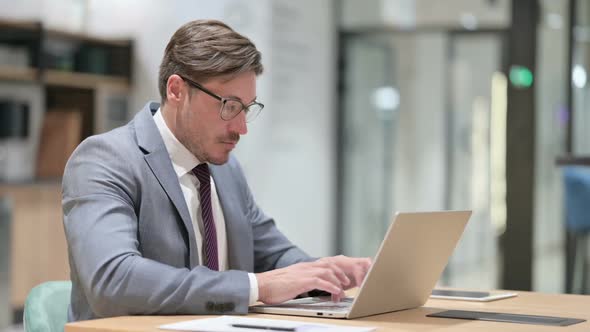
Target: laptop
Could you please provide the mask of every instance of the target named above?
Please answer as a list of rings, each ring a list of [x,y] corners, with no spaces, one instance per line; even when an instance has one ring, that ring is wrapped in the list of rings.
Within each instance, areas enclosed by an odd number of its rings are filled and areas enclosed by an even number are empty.
[[[471,211],[443,211],[433,212],[396,213],[382,242],[375,258],[355,298],[346,298],[339,302],[332,302],[329,297],[310,297],[292,300],[276,305],[258,305],[250,307],[250,312],[273,314],[349,319],[414,308],[421,306],[426,302],[459,240],[471,215]]]

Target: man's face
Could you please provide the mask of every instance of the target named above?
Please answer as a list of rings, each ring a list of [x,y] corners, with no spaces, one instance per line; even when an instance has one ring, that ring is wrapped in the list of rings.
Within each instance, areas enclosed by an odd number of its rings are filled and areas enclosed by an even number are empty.
[[[234,148],[242,135],[247,134],[247,128],[245,112],[241,112],[231,120],[223,120],[220,116],[222,102],[207,94],[193,87],[186,81],[187,89],[191,89],[192,95],[186,94],[178,109],[175,135],[182,144],[202,162],[207,162],[218,165],[226,163],[229,158],[229,154]],[[230,78],[215,78],[203,83],[202,86],[220,97],[238,99],[246,106],[256,99],[256,75],[252,72],[246,72]]]

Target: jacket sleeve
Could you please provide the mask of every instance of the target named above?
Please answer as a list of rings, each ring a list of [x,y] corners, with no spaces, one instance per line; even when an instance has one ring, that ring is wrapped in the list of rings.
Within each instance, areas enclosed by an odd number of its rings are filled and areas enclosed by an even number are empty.
[[[135,178],[127,156],[110,141],[99,136],[89,138],[78,147],[67,164],[63,179],[63,202],[64,226],[69,249],[73,281],[78,283],[91,309],[97,317],[144,314],[212,314],[216,313],[237,314],[247,314],[249,297],[249,280],[246,272],[240,271],[216,272],[200,266],[193,269],[172,267],[143,257],[139,249],[138,230],[139,179]]]

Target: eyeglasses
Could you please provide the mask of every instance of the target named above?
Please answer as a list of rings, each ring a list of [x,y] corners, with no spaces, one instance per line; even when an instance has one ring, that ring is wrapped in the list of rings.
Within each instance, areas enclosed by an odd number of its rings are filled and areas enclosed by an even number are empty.
[[[224,98],[212,92],[196,82],[183,76],[179,75],[182,79],[190,84],[194,88],[198,89],[221,102],[220,116],[223,120],[228,121],[234,118],[242,111],[244,111],[246,115],[246,122],[251,122],[258,116],[264,107],[264,104],[254,101],[248,105],[246,105],[236,98]]]

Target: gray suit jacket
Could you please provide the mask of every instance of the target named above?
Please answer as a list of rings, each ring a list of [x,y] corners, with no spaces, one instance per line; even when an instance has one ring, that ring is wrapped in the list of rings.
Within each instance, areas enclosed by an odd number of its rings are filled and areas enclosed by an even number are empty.
[[[239,164],[233,155],[225,165],[211,167],[211,173],[215,182],[226,223],[229,271],[223,272],[212,271],[199,265],[194,233],[188,210],[169,156],[152,116],[158,107],[158,103],[150,103],[127,125],[104,134],[90,137],[81,143],[68,161],[63,178],[63,201],[64,225],[68,246],[71,271],[72,291],[68,319],[73,321],[120,315],[153,314],[247,314],[249,298],[249,280],[246,272],[261,272],[312,259],[296,247],[277,229],[273,220],[264,214],[254,201]]]

